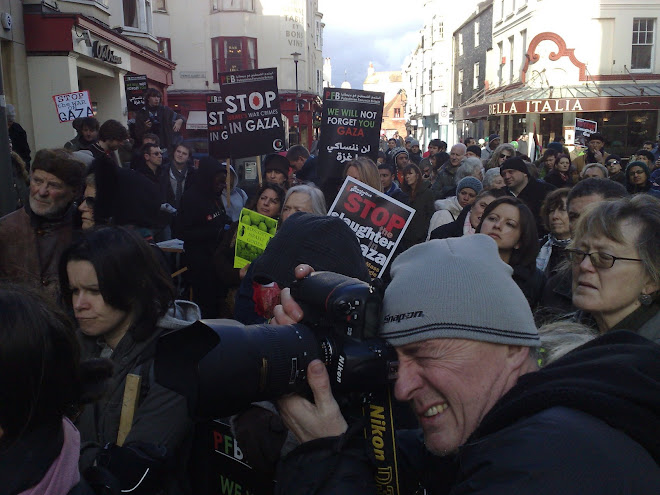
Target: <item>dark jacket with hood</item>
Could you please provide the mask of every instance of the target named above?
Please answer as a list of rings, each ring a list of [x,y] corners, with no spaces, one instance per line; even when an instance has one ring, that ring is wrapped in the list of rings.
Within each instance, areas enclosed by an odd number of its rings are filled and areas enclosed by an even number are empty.
[[[76,421],[76,425],[81,435],[80,467],[82,471],[96,463],[109,462],[108,469],[122,481],[122,490],[136,477],[138,482],[144,471],[135,476],[132,468],[137,468],[142,461],[155,472],[160,472],[161,480],[167,494],[183,493],[185,482],[186,439],[190,436],[192,429],[185,398],[155,382],[153,367],[156,340],[164,331],[180,329],[191,324],[200,318],[199,307],[188,301],[177,301],[159,321],[150,336],[143,340],[136,340],[130,330],[121,340],[110,357],[114,366],[113,375],[108,385],[106,395],[96,403],[86,406]],[[109,451],[104,446],[116,443],[120,420],[126,378],[129,373],[142,377],[137,407],[130,431],[122,447],[113,446]],[[83,359],[105,357],[104,347],[95,338],[79,334]]]
[[[432,216],[435,211],[434,204],[435,197],[429,186],[426,182],[420,181],[418,191],[413,200],[409,198],[408,205],[416,210],[401,241],[402,247],[402,251],[414,245],[425,241],[427,235],[430,222]]]
[[[161,105],[154,108],[146,105],[136,113],[135,124],[135,131],[138,141],[141,142],[145,133],[153,133],[159,136],[161,148],[169,149],[174,145],[175,135],[173,128],[175,120],[183,120],[182,129],[185,124],[186,120],[182,115],[177,113],[169,107]],[[152,121],[152,127],[147,127],[146,122]]]
[[[608,495],[660,493],[660,346],[630,332],[612,332],[589,342],[539,371],[522,375],[514,387],[496,403],[464,445],[452,456],[437,457],[424,450],[420,439],[404,432],[397,438],[400,480],[405,484],[401,493],[413,493],[418,482],[431,494],[470,494],[507,495],[514,493],[542,495]],[[279,470],[277,492],[291,495],[309,493],[377,493],[369,481],[374,475],[360,434],[351,439],[344,436],[325,438],[304,444],[286,457]]]

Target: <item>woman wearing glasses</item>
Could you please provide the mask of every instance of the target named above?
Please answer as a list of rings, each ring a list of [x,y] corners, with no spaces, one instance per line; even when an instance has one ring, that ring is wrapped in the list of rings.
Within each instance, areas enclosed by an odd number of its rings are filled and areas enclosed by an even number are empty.
[[[495,150],[485,166],[486,170],[498,167],[507,159],[516,156],[514,147],[511,144],[505,143],[498,146]]]
[[[627,182],[626,183],[626,187],[629,193],[633,194],[642,193],[647,193],[660,198],[660,191],[653,190],[650,178],[650,172],[648,167],[644,161],[633,161],[628,164],[625,173]]]
[[[566,252],[572,264],[572,300],[574,305],[583,312],[590,314],[601,333],[623,329],[632,331],[660,343],[660,320],[658,298],[660,286],[660,201],[648,195],[643,195],[600,203],[581,217],[575,229],[573,239]]]

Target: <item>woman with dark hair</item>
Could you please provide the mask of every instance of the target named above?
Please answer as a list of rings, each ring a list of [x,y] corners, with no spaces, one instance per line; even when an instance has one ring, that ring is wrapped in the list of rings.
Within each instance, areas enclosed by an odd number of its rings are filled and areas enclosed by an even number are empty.
[[[249,264],[240,269],[234,267],[235,250],[237,233],[239,222],[234,222],[220,244],[214,255],[214,265],[218,276],[227,290],[226,296],[220,302],[219,318],[233,318],[235,294],[248,269]],[[256,195],[246,207],[270,218],[279,218],[284,201],[285,195],[284,189],[275,183],[266,183],[258,190]]]
[[[107,395],[92,407],[84,408],[76,423],[81,433],[82,443],[80,465],[82,470],[96,464],[104,465],[119,481],[122,489],[129,489],[141,483],[156,491],[164,488],[169,494],[183,491],[186,455],[183,442],[191,432],[185,398],[161,386],[154,381],[152,365],[156,341],[162,332],[185,327],[200,318],[198,306],[186,301],[174,301],[174,290],[169,276],[158,263],[151,247],[135,233],[119,227],[107,227],[86,232],[63,253],[59,264],[61,290],[64,304],[73,312],[78,324],[83,358],[108,357],[115,366]],[[118,436],[123,399],[129,373],[141,378],[136,408],[130,430],[124,441]]]
[[[644,161],[633,161],[628,164],[625,171],[626,179],[626,187],[629,193],[633,194],[644,193],[660,198],[660,191],[652,190],[652,183],[650,179],[650,170]]]
[[[83,402],[92,399],[90,385],[102,391],[101,383],[112,373],[110,363],[100,362],[81,364],[79,347],[72,324],[67,316],[38,293],[25,287],[11,284],[0,284],[0,316],[2,323],[0,330],[0,476],[3,494],[14,495],[48,494],[59,495],[87,493],[91,491],[79,474],[80,434],[69,418],[73,418]]]
[[[408,204],[416,210],[401,241],[401,247],[400,252],[414,245],[425,241],[427,234],[431,218],[435,212],[434,203],[435,197],[428,185],[422,178],[422,174],[418,166],[413,164],[410,164],[403,169],[404,182],[401,187],[403,191],[407,194],[409,199]]]
[[[475,232],[485,234],[494,239],[498,246],[499,253],[502,260],[513,268],[513,279],[521,289],[533,310],[541,297],[546,277],[536,268],[535,261],[539,251],[538,236],[534,216],[526,205],[520,200],[514,197],[505,196],[492,202],[485,209],[480,223]]]
[[[558,188],[572,187],[574,184],[571,175],[572,164],[569,156],[564,154],[558,154],[554,163],[554,167],[545,175],[544,180],[546,182],[553,185]]]
[[[547,195],[541,208],[540,215],[545,228],[550,232],[540,240],[540,250],[536,260],[536,266],[541,271],[549,278],[557,272],[557,268],[559,263],[564,260],[564,251],[570,240],[569,220],[567,210],[567,197],[570,191],[570,188],[555,189]]]

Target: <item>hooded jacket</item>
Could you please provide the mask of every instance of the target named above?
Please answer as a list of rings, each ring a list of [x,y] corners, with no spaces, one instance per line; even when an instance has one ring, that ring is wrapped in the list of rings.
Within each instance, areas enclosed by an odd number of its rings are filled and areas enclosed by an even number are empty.
[[[191,324],[201,317],[198,306],[188,301],[177,301],[158,322],[152,335],[143,341],[136,341],[130,331],[123,337],[110,356],[115,368],[107,388],[106,396],[93,405],[87,405],[75,422],[81,436],[80,463],[81,472],[100,460],[100,456],[110,457],[110,471],[121,480],[138,459],[149,459],[153,471],[166,469],[162,485],[167,488],[166,493],[180,493],[183,487],[184,465],[187,456],[186,441],[192,432],[192,422],[189,418],[185,398],[155,382],[153,370],[153,358],[156,342],[164,331],[182,328]],[[122,447],[108,450],[103,446],[116,444],[120,420],[126,376],[130,373],[142,376],[137,407],[131,429]],[[80,334],[83,359],[100,357],[103,349],[95,337],[90,337]]]
[[[524,375],[490,410],[464,445],[453,456],[437,457],[423,450],[420,438],[405,432],[397,439],[400,475],[410,493],[417,482],[433,494],[472,494],[607,495],[660,493],[660,346],[629,332],[611,332],[580,347],[538,371]],[[358,484],[373,475],[362,441],[347,442],[343,436],[316,440],[302,445],[288,456],[279,468],[278,493],[357,493]],[[360,493],[375,493],[375,489],[361,488]]]

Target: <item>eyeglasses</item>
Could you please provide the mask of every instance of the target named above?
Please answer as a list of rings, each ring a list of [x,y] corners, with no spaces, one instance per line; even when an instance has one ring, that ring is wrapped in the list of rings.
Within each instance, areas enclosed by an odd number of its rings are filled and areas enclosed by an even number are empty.
[[[621,260],[641,262],[641,259],[618,257],[602,252],[596,252],[588,253],[584,251],[576,249],[566,249],[564,252],[567,257],[573,265],[578,265],[582,263],[586,256],[589,256],[591,263],[594,268],[604,269],[608,269],[612,267],[615,261]]]
[[[95,202],[96,200],[94,196],[87,196],[83,198],[82,202],[84,202],[87,206],[89,208],[93,209],[95,206]]]
[[[507,159],[511,157],[511,155],[507,155],[504,154],[500,155],[500,160],[505,159]]]
[[[619,164],[621,163],[618,161],[613,160],[615,161],[611,161],[606,164],[606,166],[620,165]]]
[[[645,173],[645,171],[643,170],[631,170],[628,174],[629,176],[638,175],[644,175]]]

